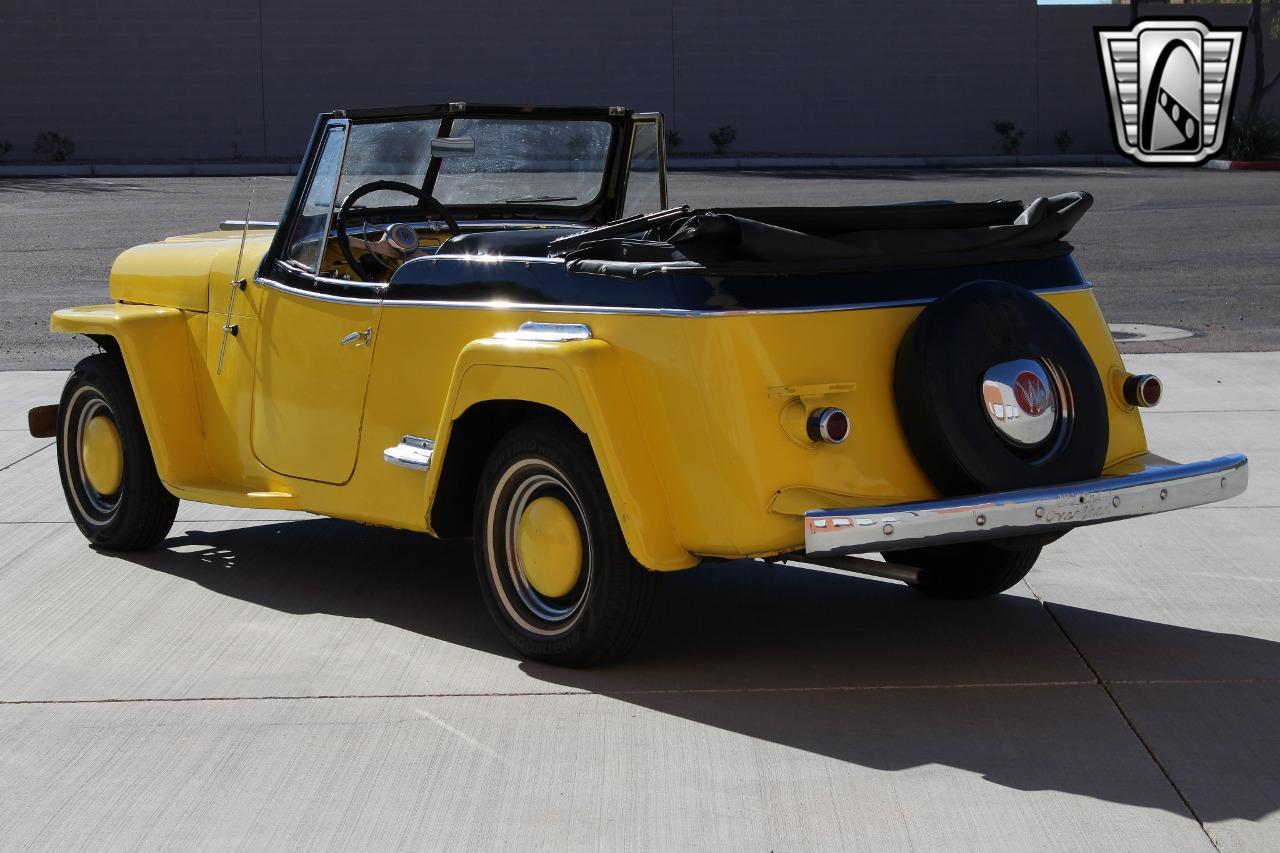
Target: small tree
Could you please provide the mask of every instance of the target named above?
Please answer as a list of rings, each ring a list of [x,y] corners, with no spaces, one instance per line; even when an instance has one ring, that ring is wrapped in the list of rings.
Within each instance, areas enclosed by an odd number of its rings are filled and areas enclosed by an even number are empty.
[[[723,154],[728,147],[736,140],[736,130],[731,124],[717,128],[709,133],[709,139],[713,147],[714,153],[719,154]]]
[[[1254,76],[1249,100],[1245,115],[1248,120],[1253,120],[1260,114],[1263,100],[1280,80],[1280,70],[1267,79],[1265,56],[1267,40],[1264,33],[1274,39],[1280,39],[1280,12],[1276,11],[1280,4],[1269,0],[1251,0],[1251,9],[1247,27],[1253,46]],[[1264,11],[1264,6],[1268,7],[1269,13]]]
[[[1268,77],[1266,69],[1266,53],[1268,40],[1280,40],[1280,2],[1276,0],[1249,0],[1250,12],[1246,25],[1246,44],[1251,47],[1253,64],[1253,80],[1243,118],[1250,121],[1259,114],[1264,99],[1280,81],[1280,70]],[[1217,5],[1224,0],[1190,0],[1203,5]],[[1137,9],[1136,0],[1131,4],[1131,9]],[[1137,19],[1137,13],[1133,12],[1133,20]]]
[[[1013,155],[1017,153],[1026,132],[1017,128],[1015,122],[1007,120],[992,120],[993,129],[1001,139],[1001,148],[1004,154]]]
[[[673,129],[666,129],[666,144],[668,148],[673,150],[679,148],[683,141],[681,134],[677,131]]]
[[[33,144],[33,153],[46,156],[52,161],[59,162],[66,160],[75,150],[74,142],[70,139],[52,131],[46,131],[37,135]]]

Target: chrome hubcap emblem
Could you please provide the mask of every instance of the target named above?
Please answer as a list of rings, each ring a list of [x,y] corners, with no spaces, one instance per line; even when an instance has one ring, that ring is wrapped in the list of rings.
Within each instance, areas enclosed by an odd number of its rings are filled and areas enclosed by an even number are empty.
[[[981,393],[983,407],[992,424],[1005,439],[1019,447],[1034,447],[1049,439],[1058,421],[1060,405],[1054,384],[1042,363],[1028,359],[1018,359],[996,365],[987,370],[982,380]]]

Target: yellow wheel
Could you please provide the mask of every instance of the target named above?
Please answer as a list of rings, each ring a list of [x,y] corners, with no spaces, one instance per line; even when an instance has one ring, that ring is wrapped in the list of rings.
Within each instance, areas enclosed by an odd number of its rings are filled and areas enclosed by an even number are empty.
[[[582,573],[583,539],[574,513],[559,496],[543,496],[530,501],[520,514],[515,528],[516,557],[521,573],[537,595],[553,599],[568,595],[580,579]]]
[[[159,481],[145,431],[122,362],[114,355],[104,354],[89,357],[77,365],[68,379],[58,409],[57,445],[60,475],[70,511],[80,530],[95,544],[116,550],[134,550],[149,547],[163,539],[172,525],[178,502]]]
[[[124,457],[119,432],[105,405],[100,401],[93,401],[100,412],[90,416],[80,432],[80,461],[86,479],[91,488],[101,495],[110,496],[118,492],[123,478]]]
[[[549,420],[527,423],[500,440],[481,475],[474,517],[477,570],[486,603],[507,640],[525,655],[553,663],[581,666],[620,656],[637,639],[651,606],[654,576],[635,561],[628,550],[588,443],[572,426]]]

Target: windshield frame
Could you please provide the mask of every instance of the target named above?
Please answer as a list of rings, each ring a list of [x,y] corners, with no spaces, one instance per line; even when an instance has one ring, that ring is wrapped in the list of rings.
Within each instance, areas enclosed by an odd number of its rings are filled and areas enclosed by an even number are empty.
[[[608,124],[610,133],[599,187],[594,197],[572,205],[561,202],[541,204],[532,201],[453,204],[447,205],[458,220],[497,220],[575,222],[602,224],[617,218],[620,214],[625,181],[626,157],[629,146],[631,111],[620,107],[527,107],[492,105],[446,104],[429,106],[347,111],[333,114],[347,119],[352,125],[404,120],[441,119],[437,137],[449,138],[457,119],[499,119],[601,122]],[[431,157],[421,187],[433,196],[444,160]]]
[[[269,250],[263,256],[257,275],[273,279],[283,275],[297,286],[305,286],[304,277],[317,284],[322,279],[282,266],[287,255],[287,242],[300,215],[327,129],[338,124],[346,125],[349,143],[351,124],[441,118],[438,136],[447,137],[455,118],[537,118],[602,121],[610,124],[610,136],[600,188],[595,198],[578,205],[536,203],[452,205],[448,208],[465,228],[470,222],[551,223],[578,223],[589,226],[602,225],[620,218],[624,199],[633,120],[631,110],[621,107],[535,107],[453,103],[421,106],[339,111],[319,114]],[[364,297],[372,286],[365,282],[324,282],[350,295]],[[364,209],[363,214],[373,220],[394,219],[401,206]],[[432,157],[423,184],[429,193],[433,187],[443,160]],[[335,198],[333,204],[335,210],[342,200]],[[344,150],[343,169],[348,155]],[[333,228],[331,211],[329,229]]]

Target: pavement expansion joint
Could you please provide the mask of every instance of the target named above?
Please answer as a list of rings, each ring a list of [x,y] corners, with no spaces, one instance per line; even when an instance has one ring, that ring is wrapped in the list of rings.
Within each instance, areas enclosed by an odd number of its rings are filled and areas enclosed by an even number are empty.
[[[56,441],[52,441],[4,466],[0,467],[0,472],[8,469],[30,458],[56,444]]]
[[[1026,582],[1028,588],[1084,664],[1094,676],[1095,683],[1101,686],[1119,715],[1165,779],[1215,850],[1222,850],[1221,846],[1211,833],[1205,820],[1197,811],[1165,765],[1111,690],[1110,685],[1118,683],[1104,680],[1059,619],[1048,602],[1032,587],[1030,583]]]
[[[0,705],[45,705],[166,703],[292,701],[475,698],[521,698],[547,696],[582,697],[597,696],[616,697],[656,695],[730,695],[776,693],[865,692],[1010,689],[1107,686],[1197,686],[1262,684],[1280,684],[1280,678],[1186,679],[1101,679],[1096,677],[1088,680],[985,682],[942,684],[785,686],[775,687],[669,688],[618,690],[513,691],[473,692],[268,695],[168,697],[133,697],[66,699],[0,699]]]

